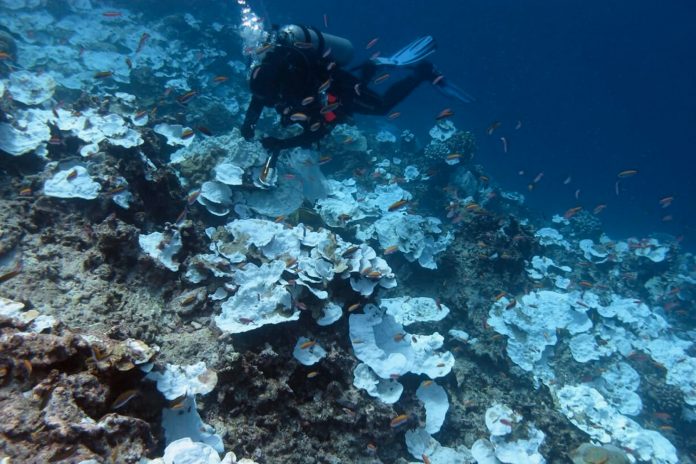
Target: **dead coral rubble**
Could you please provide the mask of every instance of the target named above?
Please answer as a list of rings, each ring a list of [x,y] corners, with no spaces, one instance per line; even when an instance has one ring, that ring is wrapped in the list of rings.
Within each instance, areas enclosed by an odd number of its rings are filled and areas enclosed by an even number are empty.
[[[0,431],[0,456],[12,457],[12,462],[78,462],[89,459],[104,462],[135,463],[155,450],[152,424],[158,422],[160,397],[153,384],[140,382],[144,374],[135,366],[153,355],[155,351],[134,340],[119,342],[102,337],[82,335],[60,326],[54,327],[51,334],[28,332],[30,323],[0,315]],[[122,404],[125,397],[130,399]]]

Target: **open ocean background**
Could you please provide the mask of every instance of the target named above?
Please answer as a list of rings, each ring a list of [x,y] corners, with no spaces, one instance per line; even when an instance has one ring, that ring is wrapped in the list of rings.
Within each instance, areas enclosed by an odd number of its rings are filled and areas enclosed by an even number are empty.
[[[389,55],[417,37],[431,33],[440,45],[432,60],[442,72],[478,99],[473,105],[455,105],[425,85],[396,109],[403,114],[395,124],[424,136],[433,124],[432,117],[446,106],[453,106],[455,126],[475,133],[479,148],[477,159],[504,189],[524,192],[530,206],[549,216],[579,205],[591,210],[598,204],[608,204],[600,216],[606,231],[614,238],[664,233],[684,237],[684,246],[695,249],[696,205],[695,168],[696,122],[696,3],[690,1],[615,1],[591,2],[569,1],[411,1],[331,2],[323,0],[267,1],[254,4],[255,10],[277,24],[304,23],[350,39],[356,47],[356,62],[372,53],[363,47],[373,37],[381,38],[375,48]],[[614,191],[617,172],[638,168],[639,174],[622,182],[619,198]],[[545,174],[532,193],[526,187],[539,172]],[[658,200],[672,194],[675,198],[671,207],[662,209]],[[487,136],[486,129],[495,120],[503,123],[492,136]],[[500,135],[508,138],[509,152],[503,153]],[[234,18],[234,4],[223,7]],[[328,29],[323,27],[323,14],[328,15]],[[523,128],[513,130],[519,119]],[[576,190],[580,189],[579,201],[574,198]],[[570,175],[571,184],[562,183]]]

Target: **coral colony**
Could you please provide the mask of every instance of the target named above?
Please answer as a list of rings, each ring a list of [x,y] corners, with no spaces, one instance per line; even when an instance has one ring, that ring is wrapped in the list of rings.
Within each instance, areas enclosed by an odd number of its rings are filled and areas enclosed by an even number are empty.
[[[242,24],[202,23],[192,12],[148,21],[135,11],[92,7],[89,0],[65,2],[69,10],[58,16],[34,1],[1,0],[3,24],[17,40],[17,51],[0,80],[0,145],[3,175],[0,239],[0,424],[2,462],[268,463],[273,462],[584,463],[677,463],[696,458],[696,434],[686,432],[696,419],[696,363],[693,300],[696,287],[695,260],[668,237],[616,240],[603,233],[596,216],[584,210],[542,221],[525,207],[524,194],[504,191],[474,160],[474,136],[442,118],[422,141],[409,131],[363,124],[337,127],[318,150],[295,149],[281,156],[275,190],[249,188],[267,156],[259,141],[244,141],[238,129],[248,98],[246,60],[265,39],[261,19],[241,0]],[[260,125],[272,131],[278,116],[266,111]]]

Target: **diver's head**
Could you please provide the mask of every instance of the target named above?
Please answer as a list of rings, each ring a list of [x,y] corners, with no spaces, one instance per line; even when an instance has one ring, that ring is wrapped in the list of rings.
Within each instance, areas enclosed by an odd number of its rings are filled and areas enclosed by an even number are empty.
[[[291,47],[276,46],[273,50],[269,51],[258,66],[252,69],[250,83],[250,88],[255,97],[269,103],[305,98],[313,80],[311,65],[307,58],[302,52]]]

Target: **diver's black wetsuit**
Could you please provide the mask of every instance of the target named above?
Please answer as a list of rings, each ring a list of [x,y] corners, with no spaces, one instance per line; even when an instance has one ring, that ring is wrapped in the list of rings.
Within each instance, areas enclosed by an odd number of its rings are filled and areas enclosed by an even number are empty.
[[[346,122],[353,114],[386,115],[421,83],[433,78],[433,65],[423,60],[413,69],[413,74],[393,83],[382,96],[367,87],[373,82],[378,67],[370,61],[348,71],[311,49],[300,49],[289,46],[277,46],[266,54],[260,66],[261,70],[257,73],[252,72],[250,84],[252,91],[252,99],[246,114],[241,134],[248,140],[253,138],[255,126],[264,107],[275,107],[281,117],[281,125],[296,123],[302,124],[303,133],[286,139],[267,137],[261,140],[263,145],[269,152],[271,157],[267,165],[274,168],[280,150],[295,147],[308,147],[329,133],[336,124]],[[351,71],[358,71],[359,76],[354,75]]]

